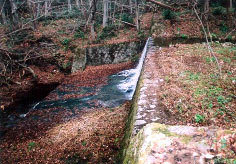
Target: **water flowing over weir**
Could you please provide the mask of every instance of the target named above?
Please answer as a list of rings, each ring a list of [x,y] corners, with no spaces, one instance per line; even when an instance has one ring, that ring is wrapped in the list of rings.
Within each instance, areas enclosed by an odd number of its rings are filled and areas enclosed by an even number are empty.
[[[34,105],[32,109],[40,109],[53,108],[57,107],[70,109],[74,110],[74,108],[81,109],[85,108],[104,107],[115,107],[120,105],[126,101],[131,100],[134,94],[142,68],[143,63],[149,46],[148,46],[151,39],[149,38],[146,43],[138,63],[136,67],[132,69],[122,71],[118,73],[108,76],[106,84],[101,86],[85,87],[79,87],[75,84],[63,84],[50,93],[53,95],[57,95],[57,99],[47,100],[42,101]],[[64,97],[67,95],[73,95],[71,94],[82,95],[81,97],[73,98],[69,98],[65,99]]]
[[[124,92],[128,93],[127,97],[130,101],[132,99],[138,82],[142,68],[144,61],[145,58],[149,47],[149,43],[151,39],[152,38],[148,38],[147,42],[146,43],[140,58],[139,61],[139,62],[135,69],[125,70],[116,75],[122,74],[120,75],[128,77],[122,81],[121,82],[118,86],[118,88]]]

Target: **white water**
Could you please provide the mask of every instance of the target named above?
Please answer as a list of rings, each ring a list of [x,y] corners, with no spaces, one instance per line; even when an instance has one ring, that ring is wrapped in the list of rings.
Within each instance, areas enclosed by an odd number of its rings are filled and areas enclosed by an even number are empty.
[[[143,64],[148,50],[148,46],[151,39],[152,38],[148,38],[147,42],[146,43],[140,58],[138,65],[137,64],[136,68],[128,70],[125,70],[117,74],[119,76],[124,76],[126,77],[124,81],[123,79],[120,84],[117,86],[121,91],[125,93],[127,99],[130,100],[132,99],[135,92],[136,87],[138,83],[139,78],[141,73]]]
[[[61,94],[62,98],[58,100],[56,100],[42,101],[36,104],[33,108],[33,109],[37,109],[41,108],[41,109],[57,107],[63,107],[72,109],[76,107],[81,109],[84,108],[92,108],[97,106],[97,104],[104,107],[114,107],[119,105],[123,103],[124,101],[132,99],[135,92],[142,69],[143,64],[152,38],[148,38],[148,39],[143,50],[137,66],[133,69],[127,70],[122,71],[109,77],[108,84],[101,87],[90,88],[90,90],[87,90],[86,93],[90,93],[94,92],[91,95],[79,98],[71,98],[64,100],[63,97],[66,94],[74,94],[74,92],[61,92],[61,90],[54,90],[53,92],[60,96]],[[91,103],[95,101],[99,102],[97,103]],[[78,94],[80,94],[80,90],[78,90]],[[84,90],[86,90],[85,87]]]

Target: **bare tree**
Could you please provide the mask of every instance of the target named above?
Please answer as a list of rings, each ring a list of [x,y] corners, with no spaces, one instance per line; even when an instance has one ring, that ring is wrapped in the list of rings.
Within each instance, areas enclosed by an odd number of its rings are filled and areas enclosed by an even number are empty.
[[[49,8],[48,0],[45,0],[45,5],[44,3],[45,11],[45,17],[48,16],[48,12]]]
[[[204,13],[206,17],[207,20],[208,18],[209,8],[209,4],[210,0],[205,0],[204,5]]]
[[[108,21],[108,0],[103,0],[103,27],[104,29],[107,25]]]
[[[41,5],[39,1],[37,4],[37,8],[36,17],[39,17],[40,15],[40,9]]]
[[[79,10],[80,6],[79,0],[76,0],[76,6]]]
[[[222,72],[221,70],[221,67],[219,63],[218,59],[215,55],[212,48],[208,38],[207,31],[204,26],[203,22],[200,17],[198,12],[197,7],[198,1],[196,0],[193,2],[193,9],[200,23],[204,33],[207,44],[207,47],[209,52],[211,56],[215,58],[217,64],[217,68],[218,66],[220,77]],[[208,33],[210,33],[209,28],[208,29]]]
[[[132,9],[134,9],[132,7],[133,3],[132,5],[132,0],[129,0],[130,11],[131,15],[133,13]]]
[[[17,25],[19,23],[18,19],[19,21],[17,10],[17,6],[15,0],[9,0],[11,7],[12,20],[11,20],[13,24],[13,25]]]
[[[136,18],[136,27],[139,32],[140,29],[140,24],[139,15],[139,11],[138,0],[135,0],[135,4]]]
[[[230,9],[232,12],[233,6],[233,0],[230,0]]]
[[[93,41],[95,38],[95,27],[94,29],[95,20],[96,8],[97,10],[96,5],[98,0],[90,0],[90,1],[89,16],[86,23],[85,30],[90,22],[91,34]]]
[[[68,10],[71,11],[72,9],[71,0],[68,0]]]
[[[7,22],[5,11],[5,6],[6,0],[5,1],[1,1],[0,4],[0,9],[1,19],[3,24],[6,24]]]

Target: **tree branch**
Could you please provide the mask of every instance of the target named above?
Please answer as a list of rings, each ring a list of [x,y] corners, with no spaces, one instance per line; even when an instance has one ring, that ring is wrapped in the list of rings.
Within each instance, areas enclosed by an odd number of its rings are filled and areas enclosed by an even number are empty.
[[[213,51],[213,50],[209,42],[207,33],[203,23],[198,13],[196,8],[197,4],[196,0],[193,6],[194,11],[201,25],[204,32],[205,38],[207,43],[207,47],[210,54],[210,55],[214,57],[217,63],[217,66],[219,70],[220,75],[220,77],[222,73],[220,72],[222,72],[221,69],[219,62]]]

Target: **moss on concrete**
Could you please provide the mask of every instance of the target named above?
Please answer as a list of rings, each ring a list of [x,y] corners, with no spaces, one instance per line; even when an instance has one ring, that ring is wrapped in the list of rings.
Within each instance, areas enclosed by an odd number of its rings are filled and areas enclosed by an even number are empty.
[[[136,89],[134,96],[132,100],[132,105],[129,114],[128,119],[126,125],[126,130],[124,138],[122,142],[122,148],[121,150],[119,162],[125,163],[125,161],[129,161],[133,159],[131,158],[128,160],[124,158],[129,156],[129,154],[133,154],[132,153],[128,148],[129,145],[132,144],[132,136],[134,129],[135,116],[136,116],[138,108],[138,100],[140,92],[140,90],[143,85],[143,72],[142,70]],[[128,153],[128,156],[127,155]]]

